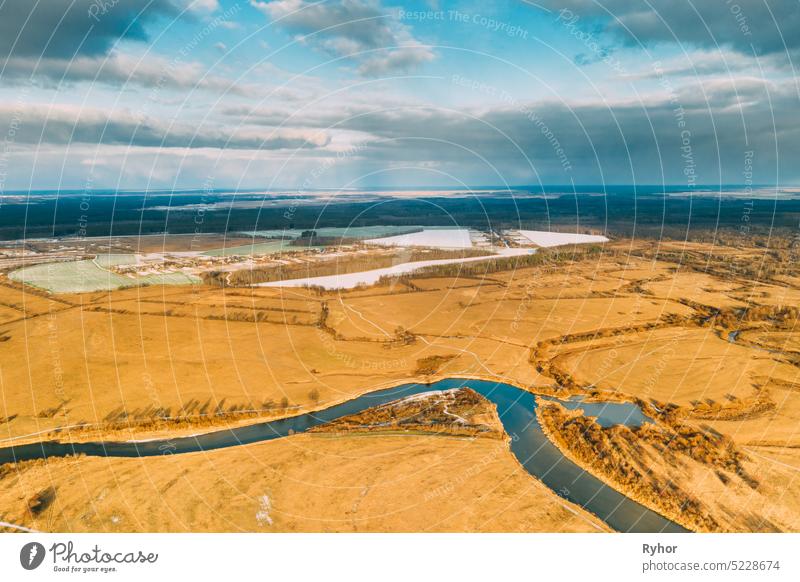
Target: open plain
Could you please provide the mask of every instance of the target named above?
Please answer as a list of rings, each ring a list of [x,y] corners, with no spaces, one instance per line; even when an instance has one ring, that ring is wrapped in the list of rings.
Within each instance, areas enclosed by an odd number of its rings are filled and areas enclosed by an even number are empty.
[[[448,377],[477,378],[505,382],[537,394],[638,403],[654,422],[637,429],[598,426],[589,416],[540,405],[539,418],[553,442],[570,458],[612,487],[689,529],[704,531],[800,531],[800,332],[797,328],[800,279],[780,239],[769,249],[750,245],[618,240],[604,245],[548,249],[537,254],[435,268],[350,290],[287,287],[149,286],[88,293],[48,293],[4,277],[0,289],[0,440],[4,446],[41,441],[142,440],[183,436],[326,408],[378,388]],[[0,521],[34,529],[70,531],[597,531],[608,526],[527,474],[512,455],[490,409],[480,415],[487,433],[449,429],[395,434],[357,417],[346,431],[326,430],[211,452],[140,459],[66,458],[8,464],[1,469]],[[744,271],[753,264],[763,265],[758,274]]]

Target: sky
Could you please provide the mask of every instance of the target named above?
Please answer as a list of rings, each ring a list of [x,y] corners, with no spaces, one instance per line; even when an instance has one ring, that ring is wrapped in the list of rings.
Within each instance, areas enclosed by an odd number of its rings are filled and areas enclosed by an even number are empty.
[[[551,184],[665,184],[687,188],[731,184],[797,185],[800,181],[800,88],[795,67],[800,60],[800,3],[795,0],[640,0],[437,1],[345,0],[339,2],[295,0],[0,0],[0,192],[37,189],[324,189],[509,186]]]

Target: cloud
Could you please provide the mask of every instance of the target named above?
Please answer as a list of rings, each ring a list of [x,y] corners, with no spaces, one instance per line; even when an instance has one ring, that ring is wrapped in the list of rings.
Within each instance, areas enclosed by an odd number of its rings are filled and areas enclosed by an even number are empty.
[[[725,46],[748,55],[798,54],[800,50],[800,4],[795,0],[738,0],[734,2],[719,0],[651,0],[645,3],[626,0],[541,0],[540,4],[553,10],[560,22],[575,22],[590,27],[599,22],[604,30],[631,45],[661,43],[676,43],[715,48]]]
[[[246,130],[235,132],[224,130],[237,122],[197,128],[113,115],[106,130],[106,117],[98,112],[81,112],[77,138],[70,138],[76,113],[43,109],[35,116],[27,110],[22,115],[19,133],[35,144],[43,131],[47,143],[99,143],[112,145],[37,148],[36,172],[45,167],[62,168],[59,156],[96,155],[99,169],[112,173],[120,164],[132,172],[125,183],[139,184],[151,176],[144,161],[139,174],[128,159],[159,159],[159,174],[165,183],[179,176],[187,186],[202,180],[210,171],[255,185],[272,183],[298,187],[321,167],[330,168],[315,180],[315,187],[339,187],[365,176],[369,185],[385,179],[387,184],[408,186],[459,181],[468,184],[566,184],[660,184],[695,185],[743,182],[752,165],[753,183],[798,183],[800,171],[793,154],[800,150],[800,131],[796,123],[796,95],[793,83],[773,84],[757,78],[708,80],[676,87],[673,94],[636,101],[573,103],[538,101],[513,103],[481,109],[457,110],[426,106],[354,106],[342,111],[335,107],[290,119],[291,129],[274,135],[272,127],[285,120],[278,109],[230,109],[225,113],[246,115]],[[359,143],[348,155],[338,156],[333,147],[346,131]],[[25,159],[13,157],[15,184],[31,176],[16,166],[27,167]],[[290,153],[269,148],[296,146],[308,139],[310,146]],[[0,108],[0,126],[6,125],[10,112]],[[148,149],[113,153],[129,144]],[[259,119],[265,124],[263,132],[252,128]],[[215,150],[183,150],[207,146]]]
[[[359,66],[358,71],[361,75],[374,77],[379,76],[385,76],[401,72],[407,72],[415,69],[426,62],[433,60],[434,56],[431,50],[426,47],[419,45],[409,45],[368,58],[363,60]]]
[[[84,81],[115,86],[132,85],[150,88],[205,90],[224,92],[245,96],[252,96],[264,93],[260,89],[240,84],[220,76],[208,74],[204,66],[195,62],[171,61],[155,56],[140,57],[121,53],[115,53],[103,58],[87,57],[77,57],[73,59],[18,57],[7,59],[2,75],[3,84],[27,83],[32,77],[41,85],[47,87],[57,87]]]
[[[356,45],[373,48],[393,43],[395,36],[390,25],[390,15],[383,12],[377,2],[366,0],[344,0],[340,2],[308,2],[304,0],[275,0],[267,2],[254,0],[250,4],[268,16],[280,26],[296,33],[307,34],[315,33],[329,41],[350,41]]]
[[[301,92],[291,92],[287,95],[281,92],[278,99],[270,99],[257,105],[243,104],[222,104],[218,109],[219,113],[240,123],[274,127],[279,126],[312,128],[337,130],[344,124],[356,124],[360,122],[354,120],[347,122],[346,119],[376,115],[393,111],[421,111],[425,102],[411,96],[395,94],[391,89],[394,81],[386,82],[379,80],[368,84],[359,84],[356,89],[333,95],[323,92],[316,91],[317,87],[313,85]],[[401,124],[404,120],[404,113],[398,113],[397,121]],[[310,101],[314,101],[313,107],[306,106]],[[284,87],[284,91],[293,91]]]
[[[690,184],[742,183],[746,151],[753,151],[754,174],[760,183],[788,183],[800,181],[800,170],[793,160],[794,152],[800,151],[800,132],[796,124],[797,98],[792,80],[778,85],[756,77],[732,79],[722,78],[678,86],[666,94],[641,100],[569,104],[543,101],[513,103],[468,112],[434,107],[352,107],[338,111],[334,108],[285,121],[278,110],[241,111],[249,123],[279,124],[283,122],[336,131],[359,132],[359,169],[365,173],[399,165],[421,167],[435,159],[441,169],[468,183],[499,183],[497,172],[516,183],[534,183],[540,179],[546,183],[657,183]]]
[[[663,78],[698,77],[716,75],[722,75],[731,77],[746,74],[758,75],[763,73],[764,68],[771,63],[762,61],[759,66],[753,59],[739,53],[723,50],[697,50],[658,63],[658,67],[651,65],[638,71],[625,75],[626,80],[632,81],[644,79]]]
[[[435,58],[434,52],[414,38],[409,28],[398,21],[395,14],[385,10],[377,0],[343,0],[339,2],[312,2],[304,0],[251,0],[251,4],[271,19],[274,24],[296,35],[303,41],[335,57],[346,57],[356,61],[359,74],[367,76],[376,76],[409,71]]]
[[[156,148],[196,148],[274,150],[324,147],[330,140],[324,132],[314,131],[283,130],[279,131],[245,129],[230,131],[215,126],[174,123],[122,113],[109,114],[95,109],[80,109],[69,107],[49,107],[29,105],[22,108],[0,105],[0,126],[15,127],[13,144],[41,144],[68,145],[76,143]]]
[[[76,56],[97,56],[107,54],[117,41],[124,39],[144,41],[148,38],[144,27],[160,17],[175,18],[181,13],[180,3],[170,0],[117,0],[106,2],[94,0],[6,0],[0,5],[0,58],[17,57],[27,57],[72,58]]]
[[[209,13],[218,10],[220,6],[218,0],[184,0],[187,4],[187,9],[193,12],[204,13]]]
[[[115,85],[125,84],[159,88],[216,90],[247,96],[262,94],[253,87],[244,87],[218,76],[207,74],[199,63],[186,61],[178,55],[171,61],[155,56],[136,57],[116,50],[116,43],[123,39],[144,41],[148,38],[144,29],[146,24],[160,17],[178,18],[183,14],[206,16],[220,8],[217,0],[117,0],[105,2],[101,0],[7,0],[0,4],[0,80],[4,85],[32,82],[49,88],[84,81]],[[226,13],[209,21],[204,31],[224,26],[230,22]]]

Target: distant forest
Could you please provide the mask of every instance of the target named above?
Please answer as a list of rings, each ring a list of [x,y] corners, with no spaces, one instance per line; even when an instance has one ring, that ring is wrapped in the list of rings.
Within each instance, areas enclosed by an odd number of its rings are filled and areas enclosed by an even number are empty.
[[[380,202],[337,202],[323,205],[286,197],[259,208],[256,201],[249,208],[207,207],[209,203],[231,201],[231,196],[149,194],[146,199],[137,195],[80,197],[70,196],[20,199],[8,198],[0,204],[0,239],[9,240],[34,237],[131,235],[165,233],[229,233],[254,230],[384,225],[436,225],[469,227],[481,229],[516,228],[602,231],[614,236],[632,236],[683,239],[695,231],[734,230],[743,234],[767,232],[776,228],[797,231],[800,224],[800,200],[736,199],[717,199],[713,197],[673,197],[650,193],[637,195],[625,193],[602,195],[592,194],[562,195],[550,198],[514,197],[510,195],[384,199]],[[237,203],[248,198],[236,196]]]

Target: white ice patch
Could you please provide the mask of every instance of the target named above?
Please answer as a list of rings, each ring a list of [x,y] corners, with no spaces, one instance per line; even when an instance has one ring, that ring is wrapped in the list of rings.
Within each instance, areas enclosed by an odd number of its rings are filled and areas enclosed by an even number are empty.
[[[258,526],[272,525],[273,521],[270,514],[272,507],[270,497],[267,495],[263,495],[259,500],[259,510],[255,515]]]
[[[517,232],[522,240],[520,242],[528,241],[541,247],[552,247],[571,244],[599,243],[610,241],[607,237],[599,235],[592,235],[529,230],[518,230]]]
[[[456,249],[471,248],[473,247],[469,229],[424,229],[423,231],[407,234],[366,240],[367,243],[384,246],[396,246],[400,247],[417,246],[449,249]]]
[[[401,403],[406,403],[415,401],[424,400],[434,397],[442,397],[440,396],[448,397],[453,395],[462,388],[451,388],[453,389],[431,391],[414,394],[383,405],[380,407],[385,407],[394,406]]]
[[[498,255],[503,256],[511,256],[531,254],[535,250],[528,248],[509,248],[505,249],[497,249],[497,255],[435,260],[419,261],[399,264],[389,267],[354,273],[332,275],[254,284],[258,287],[294,287],[319,286],[328,289],[350,289],[363,285],[367,286],[377,284],[382,277],[392,277],[412,273],[425,267],[459,263],[465,263],[495,259]]]

